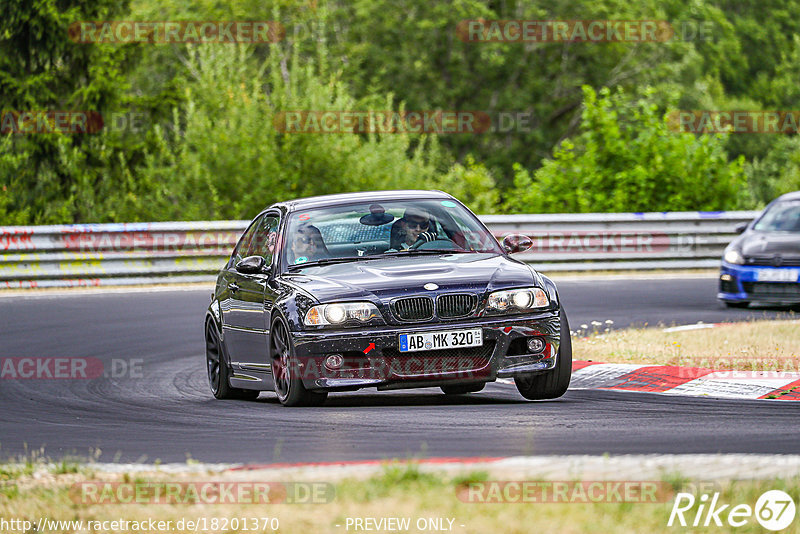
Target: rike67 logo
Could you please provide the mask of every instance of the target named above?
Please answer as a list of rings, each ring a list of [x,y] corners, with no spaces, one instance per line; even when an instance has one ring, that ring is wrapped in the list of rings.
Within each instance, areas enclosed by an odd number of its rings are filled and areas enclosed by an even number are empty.
[[[711,497],[704,493],[697,499],[691,493],[677,493],[667,525],[671,526],[696,527],[722,526],[740,527],[748,524],[754,519],[765,529],[772,531],[784,530],[793,523],[796,513],[796,506],[791,496],[782,490],[770,490],[762,494],[758,499],[754,508],[747,504],[735,504],[725,503],[720,500],[720,493],[716,492]]]

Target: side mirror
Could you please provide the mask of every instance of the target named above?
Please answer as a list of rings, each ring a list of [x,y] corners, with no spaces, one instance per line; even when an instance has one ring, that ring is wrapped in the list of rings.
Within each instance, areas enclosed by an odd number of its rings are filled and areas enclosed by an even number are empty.
[[[511,254],[525,251],[532,247],[533,243],[532,239],[527,236],[520,234],[510,234],[505,237],[502,242],[502,246],[507,253]]]
[[[265,274],[268,270],[264,257],[258,256],[249,256],[239,261],[235,267],[238,272],[244,274]]]
[[[740,223],[734,229],[737,234],[740,234],[744,232],[747,228],[749,224],[750,223]]]

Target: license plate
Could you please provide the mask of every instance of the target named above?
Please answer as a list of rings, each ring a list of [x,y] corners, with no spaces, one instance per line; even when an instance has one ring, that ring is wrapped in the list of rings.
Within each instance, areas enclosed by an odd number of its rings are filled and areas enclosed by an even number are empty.
[[[757,281],[780,282],[793,282],[797,281],[800,274],[800,270],[796,269],[762,269],[757,271]]]
[[[482,337],[482,329],[477,329],[457,330],[399,334],[399,352],[409,352],[447,349],[452,348],[475,347],[482,346],[483,342]]]

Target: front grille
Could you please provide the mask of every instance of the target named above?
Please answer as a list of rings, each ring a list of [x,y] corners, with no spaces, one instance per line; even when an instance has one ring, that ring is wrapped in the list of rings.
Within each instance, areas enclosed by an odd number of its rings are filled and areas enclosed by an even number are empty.
[[[475,309],[477,302],[477,296],[473,294],[446,294],[440,295],[437,299],[437,315],[441,318],[450,318],[465,317],[471,315]]]
[[[766,256],[756,257],[746,257],[746,264],[750,265],[769,266],[800,266],[800,257],[781,257],[780,261],[776,261],[775,256]]]
[[[791,297],[796,298],[800,297],[800,284],[796,283],[766,282],[741,282],[745,292],[753,296],[776,297]]]
[[[397,318],[404,321],[424,321],[433,318],[433,300],[429,297],[409,297],[396,300],[392,304],[392,311]]]
[[[403,353],[394,348],[387,348],[382,350],[385,363],[392,375],[402,377],[432,377],[450,373],[468,374],[474,377],[477,372],[481,376],[490,374],[489,365],[495,344],[493,340],[487,340],[482,346],[457,349],[449,349]]]

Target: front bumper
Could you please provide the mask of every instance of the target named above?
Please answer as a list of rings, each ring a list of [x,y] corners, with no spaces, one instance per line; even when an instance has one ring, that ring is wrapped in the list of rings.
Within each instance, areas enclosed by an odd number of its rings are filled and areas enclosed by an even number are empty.
[[[395,389],[493,381],[498,377],[544,372],[555,368],[560,338],[560,323],[558,311],[542,313],[499,317],[474,318],[457,321],[347,329],[306,331],[293,333],[298,370],[305,387],[312,390],[352,390],[367,387],[382,389]],[[474,348],[435,350],[401,353],[398,349],[399,334],[438,331],[482,328],[483,346]],[[545,338],[545,350],[534,355],[527,352],[526,340],[533,336]],[[332,370],[325,366],[324,361],[329,354],[342,354],[345,363],[340,369]]]
[[[787,267],[753,266],[732,264],[722,261],[720,272],[718,299],[727,302],[758,302],[768,304],[790,305],[800,303],[800,282],[767,282],[759,280],[759,272],[766,270],[775,271],[800,270],[798,267]]]

